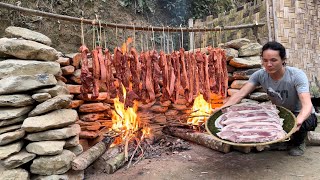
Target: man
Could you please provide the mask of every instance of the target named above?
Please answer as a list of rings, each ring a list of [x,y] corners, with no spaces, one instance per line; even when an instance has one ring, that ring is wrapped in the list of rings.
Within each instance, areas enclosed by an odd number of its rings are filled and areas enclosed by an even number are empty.
[[[299,156],[304,154],[305,148],[305,138],[307,135],[307,131],[313,131],[317,125],[317,119],[315,115],[315,111],[312,104],[309,89],[309,83],[306,74],[301,70],[297,68],[286,66],[286,51],[282,44],[275,42],[269,42],[263,46],[261,56],[263,69],[260,69],[250,76],[249,81],[243,86],[239,92],[230,97],[228,101],[222,106],[224,107],[236,104],[253,91],[257,86],[261,86],[267,93],[272,103],[286,108],[292,111],[297,117],[297,127],[296,131],[291,138],[290,143],[293,147],[289,150],[289,154],[293,156]]]

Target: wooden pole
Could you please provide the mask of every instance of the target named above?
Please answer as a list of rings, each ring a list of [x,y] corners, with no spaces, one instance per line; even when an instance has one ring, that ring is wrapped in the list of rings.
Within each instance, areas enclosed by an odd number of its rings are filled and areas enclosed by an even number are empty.
[[[19,11],[23,13],[34,15],[51,18],[58,19],[71,22],[88,24],[97,26],[99,25],[97,20],[91,20],[87,19],[79,18],[63,15],[51,13],[35,10],[21,7],[1,2],[0,3],[0,8],[12,9],[13,10]],[[247,24],[232,26],[226,26],[222,28],[218,27],[212,28],[192,28],[183,27],[179,28],[171,27],[165,27],[166,32],[177,32],[181,31],[186,32],[194,32],[215,31],[234,30],[243,29],[247,28],[260,27],[265,25],[265,23],[260,23],[256,24]],[[151,31],[151,26],[137,26],[121,24],[111,23],[104,22],[100,21],[103,29],[104,28],[106,27],[117,28],[134,30],[147,31]],[[163,31],[163,27],[153,27],[153,31]]]
[[[268,34],[268,41],[272,41],[271,31],[270,16],[270,12],[269,8],[270,8],[269,4],[269,0],[266,0],[266,14],[267,20]]]
[[[272,0],[272,8],[273,16],[274,30],[274,37],[275,35],[274,40],[277,41],[278,41],[278,24],[276,12],[275,7],[275,0]]]
[[[111,144],[115,138],[107,137],[105,139],[93,146],[89,149],[78,156],[73,160],[71,164],[73,170],[84,170],[103,154]]]
[[[190,32],[189,35],[189,49],[194,49],[194,32]],[[191,28],[191,30],[194,26],[194,22],[192,18],[191,17],[188,21],[189,28]]]
[[[226,153],[230,152],[230,148],[231,146],[227,144],[225,144],[212,138],[212,135],[211,135],[204,133],[196,132],[190,129],[175,127],[166,126],[165,128],[164,126],[163,132],[169,135],[175,136],[185,140],[191,141],[204,146],[221,152]]]

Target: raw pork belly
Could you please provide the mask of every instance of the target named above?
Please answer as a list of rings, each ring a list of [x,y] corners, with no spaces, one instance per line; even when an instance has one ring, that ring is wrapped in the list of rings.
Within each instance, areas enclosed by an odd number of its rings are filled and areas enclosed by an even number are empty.
[[[234,142],[241,143],[267,142],[275,140],[284,138],[286,134],[282,127],[283,123],[283,119],[280,118],[278,114],[279,112],[275,105],[268,103],[255,104],[251,103],[243,103],[231,106],[222,110],[223,114],[216,120],[216,127],[221,129],[217,134],[220,138]]]

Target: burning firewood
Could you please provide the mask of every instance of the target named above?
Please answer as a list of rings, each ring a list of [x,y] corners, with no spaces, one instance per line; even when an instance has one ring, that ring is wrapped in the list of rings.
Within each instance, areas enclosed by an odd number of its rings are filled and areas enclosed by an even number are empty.
[[[163,132],[169,135],[170,135],[181,138],[185,140],[191,141],[204,146],[221,152],[226,153],[230,152],[230,145],[226,144],[223,143],[214,139],[213,139],[211,135],[199,132],[197,132],[191,129],[183,128],[179,127],[167,126],[168,127],[164,127]]]
[[[114,140],[114,138],[108,137],[105,138],[105,139],[93,146],[89,149],[74,159],[71,164],[73,170],[83,170],[85,169],[97,159],[108,149],[110,145]]]

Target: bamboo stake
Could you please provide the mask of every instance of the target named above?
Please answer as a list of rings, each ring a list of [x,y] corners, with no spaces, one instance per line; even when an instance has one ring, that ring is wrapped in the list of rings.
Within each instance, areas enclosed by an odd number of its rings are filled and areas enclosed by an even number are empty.
[[[0,2],[0,8],[12,9],[13,10],[19,11],[23,13],[34,15],[51,18],[63,20],[71,22],[81,23],[81,18],[79,18],[63,15],[45,12],[42,11],[25,8],[6,3]],[[251,28],[256,27],[260,27],[265,25],[265,23],[260,23],[256,24],[252,23],[254,24],[247,24],[232,26],[225,26],[221,29],[224,30],[233,30]],[[210,28],[206,29],[202,28],[192,28],[184,27],[181,31],[188,32],[186,31],[191,32],[216,31],[220,31],[219,27]],[[107,27],[116,28],[129,29],[133,30],[134,28],[132,25],[119,24],[113,23],[102,23],[103,26]],[[168,31],[173,32],[177,32],[175,31],[180,30],[180,28],[170,27],[168,27]],[[83,23],[92,25],[93,21],[94,20],[84,19],[83,19]],[[134,29],[137,30],[144,30],[147,28],[142,26],[138,27],[138,26]],[[154,31],[162,31],[162,27],[154,27]]]

